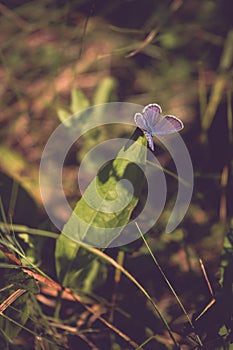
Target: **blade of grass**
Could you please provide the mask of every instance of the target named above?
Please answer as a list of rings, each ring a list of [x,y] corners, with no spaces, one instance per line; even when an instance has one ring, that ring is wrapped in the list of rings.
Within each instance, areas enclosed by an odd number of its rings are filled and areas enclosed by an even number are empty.
[[[206,109],[207,105],[207,91],[204,74],[203,68],[201,65],[198,70],[198,76],[199,74],[198,81],[198,88],[199,98],[200,112],[201,118],[202,118]]]
[[[0,222],[0,229],[4,231],[5,230],[11,231],[9,230],[12,229],[18,233],[27,233],[33,235],[41,236],[51,238],[57,239],[59,236],[59,234],[49,231],[38,229],[31,228],[27,226],[23,225],[11,224],[9,224],[5,222]],[[0,201],[0,205],[1,207],[1,203]]]
[[[199,258],[199,261],[201,268],[203,274],[208,287],[210,293],[213,298],[214,294],[214,293],[208,277],[206,269],[201,258]]]
[[[42,336],[33,331],[27,327],[24,326],[13,319],[2,313],[1,316],[8,320],[9,321],[13,323],[17,326],[29,333],[33,335],[35,338],[39,337],[45,339],[46,339],[47,342],[54,345],[55,342],[51,340],[44,336]]]
[[[114,289],[112,294],[111,307],[109,315],[109,321],[112,322],[113,322],[114,317],[114,313],[116,306],[117,298],[117,294],[121,277],[121,271],[117,269],[116,271],[115,269],[114,284]],[[119,265],[123,266],[124,262],[125,254],[125,252],[121,250],[118,253],[117,257],[117,261]]]
[[[229,169],[227,165],[226,164],[223,168],[221,176],[221,192],[219,208],[219,217],[222,222],[226,222],[227,216],[227,195],[226,190],[228,182],[229,174]]]
[[[21,289],[17,289],[19,290],[14,291],[10,296],[1,303],[0,308],[0,314],[1,316],[3,312],[17,299],[28,290]]]
[[[230,88],[227,91],[227,118],[228,128],[228,132],[229,142],[231,146],[233,142],[233,124],[232,107],[232,102],[231,104],[232,98],[232,92]]]
[[[153,300],[144,288],[124,267],[119,264],[113,259],[101,251],[93,247],[89,246],[84,243],[80,242],[79,244],[84,248],[89,251],[93,253],[104,261],[112,265],[117,269],[136,285],[139,290],[144,294],[151,303],[153,307],[166,327],[170,336],[176,347],[176,349],[179,349],[179,345],[174,337],[170,328],[166,320],[162,314]],[[60,293],[63,289],[62,286],[55,282],[47,276],[35,266],[32,266],[42,274],[40,275],[27,269],[28,268],[23,268],[23,270],[40,282],[49,285],[54,288]],[[98,315],[98,319],[119,335],[122,337],[136,348],[139,346],[127,336],[109,322],[102,317]],[[83,303],[79,296],[75,295],[68,287],[63,290],[72,293],[74,299],[81,303],[88,311],[93,312],[88,306]],[[9,249],[11,249],[20,255],[17,249],[16,249],[10,245]],[[21,266],[21,263],[17,258],[15,263]],[[11,256],[9,256],[10,260],[14,262],[14,258]],[[12,254],[9,252],[5,252],[5,254]]]
[[[10,241],[5,237],[3,237],[0,233],[0,250],[12,261],[16,264],[20,266],[24,269],[29,273],[28,269],[32,269],[38,272],[38,274],[39,274],[45,278],[50,279],[45,273],[34,264],[32,262],[30,259],[28,259],[23,250],[21,247],[19,249],[19,243],[15,244],[15,242],[14,241]],[[22,266],[22,264],[20,260],[13,254],[13,252],[17,254],[20,257],[24,259],[24,261],[28,263],[28,266]],[[35,273],[31,271],[31,275]]]
[[[151,43],[151,42],[157,34],[158,32],[158,28],[157,28],[153,30],[147,35],[147,36],[144,41],[140,44],[138,48],[137,48],[128,54],[124,56],[127,58],[129,58],[134,56],[139,53],[140,53],[141,50],[146,46]]]
[[[173,335],[172,331],[165,318],[162,314],[150,295],[138,281],[122,266],[119,264],[113,259],[103,252],[93,247],[89,246],[82,242],[79,242],[80,245],[100,258],[113,266],[117,269],[121,271],[121,273],[125,275],[132,283],[136,285],[139,290],[143,293],[150,302],[158,315],[164,324],[169,334],[169,335],[177,349],[180,349],[179,345]]]
[[[218,106],[220,102],[229,77],[228,71],[231,66],[233,58],[233,29],[229,31],[226,39],[219,67],[219,73],[216,78],[215,82],[212,89],[210,99],[202,119],[202,128],[204,132],[208,131],[212,123]]]
[[[149,246],[144,236],[137,223],[135,221],[135,224],[146,246],[156,266],[157,267],[168,286],[178,303],[181,309],[184,313],[192,329],[194,330],[194,326],[185,308],[177,294],[175,290],[172,286],[161,267],[159,263]],[[196,333],[196,335],[199,345],[203,345],[198,335]]]
[[[165,173],[174,178],[185,186],[188,187],[191,185],[188,182],[181,178],[176,175],[178,174],[176,174],[171,171],[170,171],[163,167],[158,164],[156,164],[152,162],[147,160],[147,163],[151,165],[152,166],[156,167],[161,170]]]
[[[139,290],[144,294],[151,303],[156,312],[157,313],[167,329],[170,336],[172,340],[178,349],[179,347],[166,320],[151,297],[140,283],[122,266],[113,259],[101,251],[93,247],[89,246],[84,243],[80,242],[79,244],[87,250],[93,253],[100,258],[105,261],[112,265],[123,274],[136,285]],[[28,233],[43,235],[49,235],[49,237],[58,238],[59,235],[52,233],[48,231],[37,230],[35,229],[30,229],[25,226],[17,225],[13,225],[14,228],[18,230],[21,229],[24,233],[26,228]],[[33,266],[37,271],[43,275],[45,274],[41,271],[35,266]],[[1,224],[6,229],[7,225],[3,223],[0,223],[0,227],[1,229]],[[14,252],[15,250],[18,254],[18,249],[17,252],[14,248]]]
[[[6,225],[4,223],[8,222],[7,221],[4,208],[1,196],[0,197],[0,211],[2,218],[4,222],[3,224]],[[1,230],[1,225],[0,228]]]
[[[19,188],[19,184],[14,180],[13,179],[12,192],[10,198],[9,208],[8,213],[8,217],[11,218],[13,217],[14,211],[16,204],[17,196]]]

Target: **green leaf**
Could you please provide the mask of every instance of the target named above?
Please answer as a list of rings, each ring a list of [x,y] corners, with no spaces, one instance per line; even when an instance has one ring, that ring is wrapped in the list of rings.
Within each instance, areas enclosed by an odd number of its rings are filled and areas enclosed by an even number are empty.
[[[37,174],[33,172],[35,169],[32,163],[27,162],[25,157],[24,157],[19,154],[14,150],[4,145],[0,145],[1,163],[1,170],[8,176],[16,181],[29,193],[31,197],[37,199],[39,196],[39,192]],[[2,184],[2,179],[0,179],[0,187]],[[28,176],[29,173],[34,176]],[[28,175],[22,175],[26,173]],[[0,177],[2,177],[1,175],[0,173]]]
[[[79,89],[72,89],[71,94],[71,103],[70,107],[72,114],[77,113],[84,109],[88,108],[90,105],[90,103],[88,99],[83,92]]]
[[[98,287],[100,286],[106,281],[107,275],[108,270],[106,265],[96,259],[93,259],[87,266],[87,267],[81,270],[77,271],[76,278],[80,283],[80,287],[84,293],[90,293]]]
[[[76,206],[69,220],[65,226],[63,232],[69,237],[77,241],[81,241],[88,244],[101,247],[107,247],[120,233],[122,229],[129,221],[132,212],[138,201],[144,176],[143,172],[138,165],[144,166],[146,161],[146,147],[139,147],[139,143],[135,143],[126,150],[123,147],[114,161],[106,165],[93,180],[87,188],[83,196]],[[140,143],[145,142],[145,137],[140,137]],[[130,189],[128,183],[132,184]],[[134,191],[131,193],[132,186]]]
[[[96,89],[93,99],[93,103],[94,105],[101,104],[113,101],[117,84],[116,80],[112,77],[106,77],[102,79]]]
[[[79,278],[79,271],[83,269],[89,262],[95,258],[91,253],[89,253],[84,249],[76,242],[72,240],[62,233],[59,237],[56,243],[55,258],[56,256],[56,268],[59,279],[64,286],[75,287],[79,287],[82,283]]]
[[[70,111],[67,110],[63,108],[58,108],[57,111],[58,117],[61,122],[68,127],[72,127],[72,124],[70,119],[69,119],[73,114],[78,113],[84,109],[88,108],[90,106],[90,102],[89,101],[82,91],[78,89],[72,89],[71,92],[71,98]]]
[[[0,288],[0,289],[4,288],[7,285],[12,285],[12,286],[11,290],[24,289],[33,293],[37,293],[39,292],[39,288],[35,280],[26,273],[17,269],[15,270],[14,270],[10,268],[3,269],[2,267],[1,271]],[[2,301],[5,299],[6,295],[4,295],[0,294],[0,301]]]
[[[19,325],[23,326],[26,322],[29,316],[28,293],[25,293],[19,296],[18,296],[16,300],[4,310],[4,315],[0,316],[0,328],[2,332],[2,337],[4,337],[7,342],[14,339],[21,329]],[[39,288],[37,284],[34,279],[27,274],[22,271],[9,268],[3,269],[2,267],[1,271],[0,288],[0,303],[2,303],[10,296],[16,291],[20,289],[35,293],[39,293]]]
[[[6,339],[10,340],[9,339],[13,340],[19,332],[20,332],[21,328],[18,324],[22,325],[23,326],[26,322],[29,316],[28,294],[26,292],[22,295],[11,304],[4,312],[4,314],[7,318],[6,319],[3,315],[1,316],[0,317],[0,328],[3,333]],[[10,321],[10,319],[11,319],[18,323],[16,325],[15,323]]]
[[[144,175],[139,165],[142,167],[146,164],[146,147],[138,147],[142,145],[146,146],[146,140],[144,136],[139,136],[136,142],[128,147],[123,147],[114,161],[106,165],[93,180],[87,188],[83,196],[77,204],[61,235],[57,241],[56,248],[56,265],[58,277],[64,286],[70,286],[76,283],[80,284],[79,276],[79,271],[87,266],[95,257],[92,253],[88,252],[77,243],[79,241],[93,245],[98,242],[97,246],[107,247],[110,243],[120,235],[125,226],[130,220],[131,215],[138,202],[144,179]],[[119,181],[124,179],[129,181],[134,189],[133,194],[124,182]],[[117,205],[118,210],[115,209]]]
[[[71,115],[72,114],[65,109],[63,108],[58,108],[57,111],[58,117],[61,122],[68,127],[71,126],[70,122],[68,121],[70,120],[68,120]]]

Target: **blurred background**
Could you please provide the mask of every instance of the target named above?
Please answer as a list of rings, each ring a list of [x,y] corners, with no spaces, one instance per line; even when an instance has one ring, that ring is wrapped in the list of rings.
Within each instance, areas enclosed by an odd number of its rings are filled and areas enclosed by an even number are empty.
[[[233,143],[232,110],[232,82],[233,32],[230,0],[186,0],[126,0],[112,1],[92,0],[64,1],[60,0],[26,1],[0,1],[1,41],[0,54],[0,94],[1,98],[0,119],[0,191],[2,203],[1,222],[6,217],[8,222],[56,231],[46,215],[41,200],[38,181],[38,172],[41,154],[49,137],[63,119],[89,105],[117,101],[141,104],[160,103],[164,112],[178,117],[186,124],[182,135],[192,158],[195,179],[193,197],[187,215],[177,230],[171,235],[165,233],[164,228],[175,197],[176,181],[168,176],[168,204],[157,225],[148,236],[148,241],[172,283],[192,314],[210,297],[198,260],[200,256],[203,260],[214,288],[218,288],[220,262],[225,237],[230,228],[233,215],[232,199],[233,191],[232,172],[233,166],[232,147]],[[169,294],[145,247],[139,243],[125,248],[126,252],[125,265],[146,287],[172,322],[178,319],[180,312]],[[131,315],[137,314],[128,326],[126,321],[118,320],[128,333],[140,343],[153,327],[154,317],[149,306],[145,308],[142,296],[124,281],[119,292],[120,306]],[[93,134],[89,137],[82,138],[71,150],[64,165],[63,174],[65,192],[71,204],[75,205],[80,196],[77,190],[77,166],[85,153],[92,145],[104,139],[101,135]],[[47,255],[54,249],[54,243],[49,240],[38,245],[37,259],[48,273],[54,274],[54,266],[49,264]],[[174,172],[176,168],[163,148],[158,147],[157,152],[162,165]],[[99,294],[108,297],[107,290],[112,288],[111,274],[99,287]],[[113,249],[108,253],[115,258],[118,252]],[[93,348],[82,343],[82,349]],[[160,349],[168,349],[167,345],[162,344]],[[155,349],[152,344],[144,349]],[[135,293],[135,299],[128,297]]]

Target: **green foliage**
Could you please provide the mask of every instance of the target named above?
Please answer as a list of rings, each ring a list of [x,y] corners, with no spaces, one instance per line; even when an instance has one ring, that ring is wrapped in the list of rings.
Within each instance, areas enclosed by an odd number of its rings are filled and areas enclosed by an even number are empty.
[[[60,121],[64,123],[68,128],[72,126],[69,119],[72,115],[77,114],[91,105],[95,105],[107,103],[116,100],[116,88],[117,84],[115,79],[113,77],[107,76],[100,81],[95,90],[93,94],[93,98],[90,100],[81,89],[72,89],[71,94],[71,100],[70,105],[67,110],[61,107],[57,109],[57,113]],[[110,136],[109,134],[109,130],[107,126],[102,126],[97,129],[99,130],[94,129],[83,135],[82,136],[82,142],[79,141],[79,151],[77,154],[77,160],[81,163],[82,159],[90,149],[105,139]],[[92,167],[92,164],[89,164],[90,171]],[[94,167],[96,162],[93,162]]]
[[[168,174],[175,171],[167,153],[158,146],[156,155],[167,172],[167,206],[155,227],[146,236],[149,246],[182,298],[190,313],[194,312],[205,299],[207,308],[200,307],[199,321],[196,325],[204,346],[199,346],[184,335],[179,335],[180,348],[190,349],[233,350],[232,321],[232,230],[225,236],[226,227],[232,218],[232,120],[232,18],[229,1],[151,1],[99,2],[88,0],[61,2],[46,0],[46,2],[30,1],[25,2],[13,1],[0,6],[2,27],[0,55],[1,68],[0,169],[1,218],[0,231],[13,239],[7,242],[11,251],[24,265],[42,275],[47,274],[81,293],[87,293],[93,308],[102,305],[106,313],[100,315],[112,324],[101,329],[100,322],[92,319],[83,306],[55,295],[40,295],[40,301],[36,300],[37,284],[18,268],[8,262],[0,250],[1,304],[18,289],[27,290],[4,311],[0,318],[0,349],[42,349],[81,348],[119,349],[138,348],[165,350],[175,349],[145,300],[149,300],[148,289],[159,303],[159,307],[168,320],[180,321],[173,296],[169,296],[167,287],[159,277],[142,241],[133,243],[125,252],[124,266],[119,267],[116,260],[117,250],[108,250],[109,258],[102,259],[100,250],[88,250],[62,233],[58,236],[42,209],[38,181],[38,168],[41,154],[49,136],[57,125],[57,119],[52,117],[57,111],[58,119],[70,127],[69,117],[93,105],[119,100],[145,105],[154,102],[160,103],[166,113],[173,113],[182,119],[185,125],[183,136],[192,157],[195,174],[195,189],[189,211],[181,224],[172,235],[164,234],[164,227],[171,210],[176,186]],[[101,211],[101,205],[93,194],[94,188],[110,207],[118,193],[123,203],[128,194],[127,189],[118,181],[125,176],[137,187],[140,181],[132,175],[141,176],[132,163],[119,158],[101,170],[73,211],[84,221],[77,228],[72,217],[65,225],[71,235],[78,232],[78,238],[89,240],[90,235],[98,240],[104,225],[115,228],[115,236],[121,235],[118,225],[129,221],[138,202],[139,187],[125,211],[120,210],[118,216],[112,217]],[[129,131],[118,125],[113,129],[105,126],[89,132],[81,137],[64,167],[64,182],[68,189],[66,193],[72,203],[77,202],[76,179],[71,181],[73,170],[91,148],[104,140],[120,135],[129,135]],[[220,284],[213,299],[205,288],[198,262],[199,255],[207,267],[211,283],[220,269]],[[113,267],[118,271],[124,271],[128,281],[113,273]],[[96,210],[91,210],[84,197],[96,204]],[[121,331],[138,344],[120,338]],[[134,278],[137,289],[130,289],[128,282]],[[89,161],[88,170],[92,171],[96,163]],[[33,345],[28,343],[28,333],[32,336]],[[141,280],[143,289],[135,280]],[[16,335],[22,346],[16,344]],[[83,319],[81,327],[76,325]],[[119,328],[119,333],[115,332],[114,327]],[[141,290],[143,297],[137,296]]]
[[[123,228],[129,221],[132,213],[138,202],[143,182],[143,174],[140,168],[135,164],[145,165],[146,161],[146,147],[140,147],[138,152],[138,145],[135,143],[126,149],[122,148],[113,162],[105,166],[93,180],[86,190],[83,196],[77,204],[70,218],[64,227],[63,233],[58,237],[56,248],[56,265],[59,278],[63,285],[68,286],[77,286],[84,282],[80,277],[80,270],[86,267],[93,258],[89,252],[85,252],[84,248],[79,246],[78,241],[93,244],[95,241],[99,246],[106,247],[115,239],[119,236]],[[129,189],[119,182],[122,179],[130,181],[135,190],[131,200],[125,208],[125,203],[129,202]],[[114,206],[111,214],[104,210],[111,209],[111,201],[117,198],[120,209],[116,212],[114,209],[116,202],[112,202]],[[145,144],[145,138],[141,136],[137,139],[139,144]],[[88,202],[93,204],[90,207]],[[72,238],[77,242],[71,241]],[[89,278],[87,274],[86,278]]]
[[[83,92],[79,89],[72,89],[71,94],[71,102],[70,109],[72,113],[77,113],[90,106],[90,102],[89,101]]]
[[[94,93],[93,100],[93,105],[104,104],[102,103],[112,102],[116,99],[116,95],[115,97],[117,83],[115,79],[112,77],[106,77],[102,79],[98,85]]]
[[[0,327],[1,331],[0,338],[0,342],[8,341],[12,342],[15,337],[20,331],[22,327],[28,319],[30,312],[28,301],[28,293],[38,293],[39,289],[34,279],[30,277],[25,273],[21,271],[10,268],[1,268],[0,291],[0,303],[2,303],[14,292],[21,289],[23,294],[18,297],[11,305],[7,307],[7,310],[4,310],[4,314],[0,316]],[[6,280],[7,282],[8,285],[6,285]]]
[[[201,335],[205,341],[206,344],[210,343],[213,349],[224,349],[229,350],[231,347],[231,342],[233,334],[233,243],[232,226],[229,232],[225,237],[222,255],[222,274],[220,282],[221,283],[221,287],[212,297],[211,301],[205,305],[202,311],[196,313],[193,317],[194,326],[197,333]]]
[[[91,105],[96,105],[114,101],[114,97],[116,92],[116,80],[112,77],[104,77],[99,83],[94,93],[92,101],[88,99],[81,89],[75,89],[75,88],[71,90],[71,101],[68,110],[62,108],[58,108],[57,111],[58,116],[61,122],[63,122],[73,114],[78,113],[87,108]],[[66,125],[69,126],[69,124]]]
[[[39,290],[38,286],[33,278],[29,277],[28,274],[27,274],[22,271],[17,270],[12,268],[4,269],[3,269],[1,274],[2,278],[0,282],[0,292],[1,292],[3,288],[5,291],[3,280],[4,282],[4,279],[8,281],[10,290],[23,289],[26,291],[31,291],[29,292],[35,293],[39,292]],[[1,296],[2,300],[1,301],[3,300],[3,296]]]

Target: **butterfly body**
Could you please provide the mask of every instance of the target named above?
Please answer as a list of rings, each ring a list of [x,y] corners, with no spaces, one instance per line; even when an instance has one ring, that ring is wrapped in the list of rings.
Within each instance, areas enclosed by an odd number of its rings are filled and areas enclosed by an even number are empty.
[[[162,110],[159,104],[148,104],[143,110],[142,113],[135,113],[134,120],[136,124],[144,133],[147,139],[150,148],[154,152],[154,145],[152,135],[160,135],[171,134],[182,130],[184,126],[181,120],[171,115],[162,116]]]

